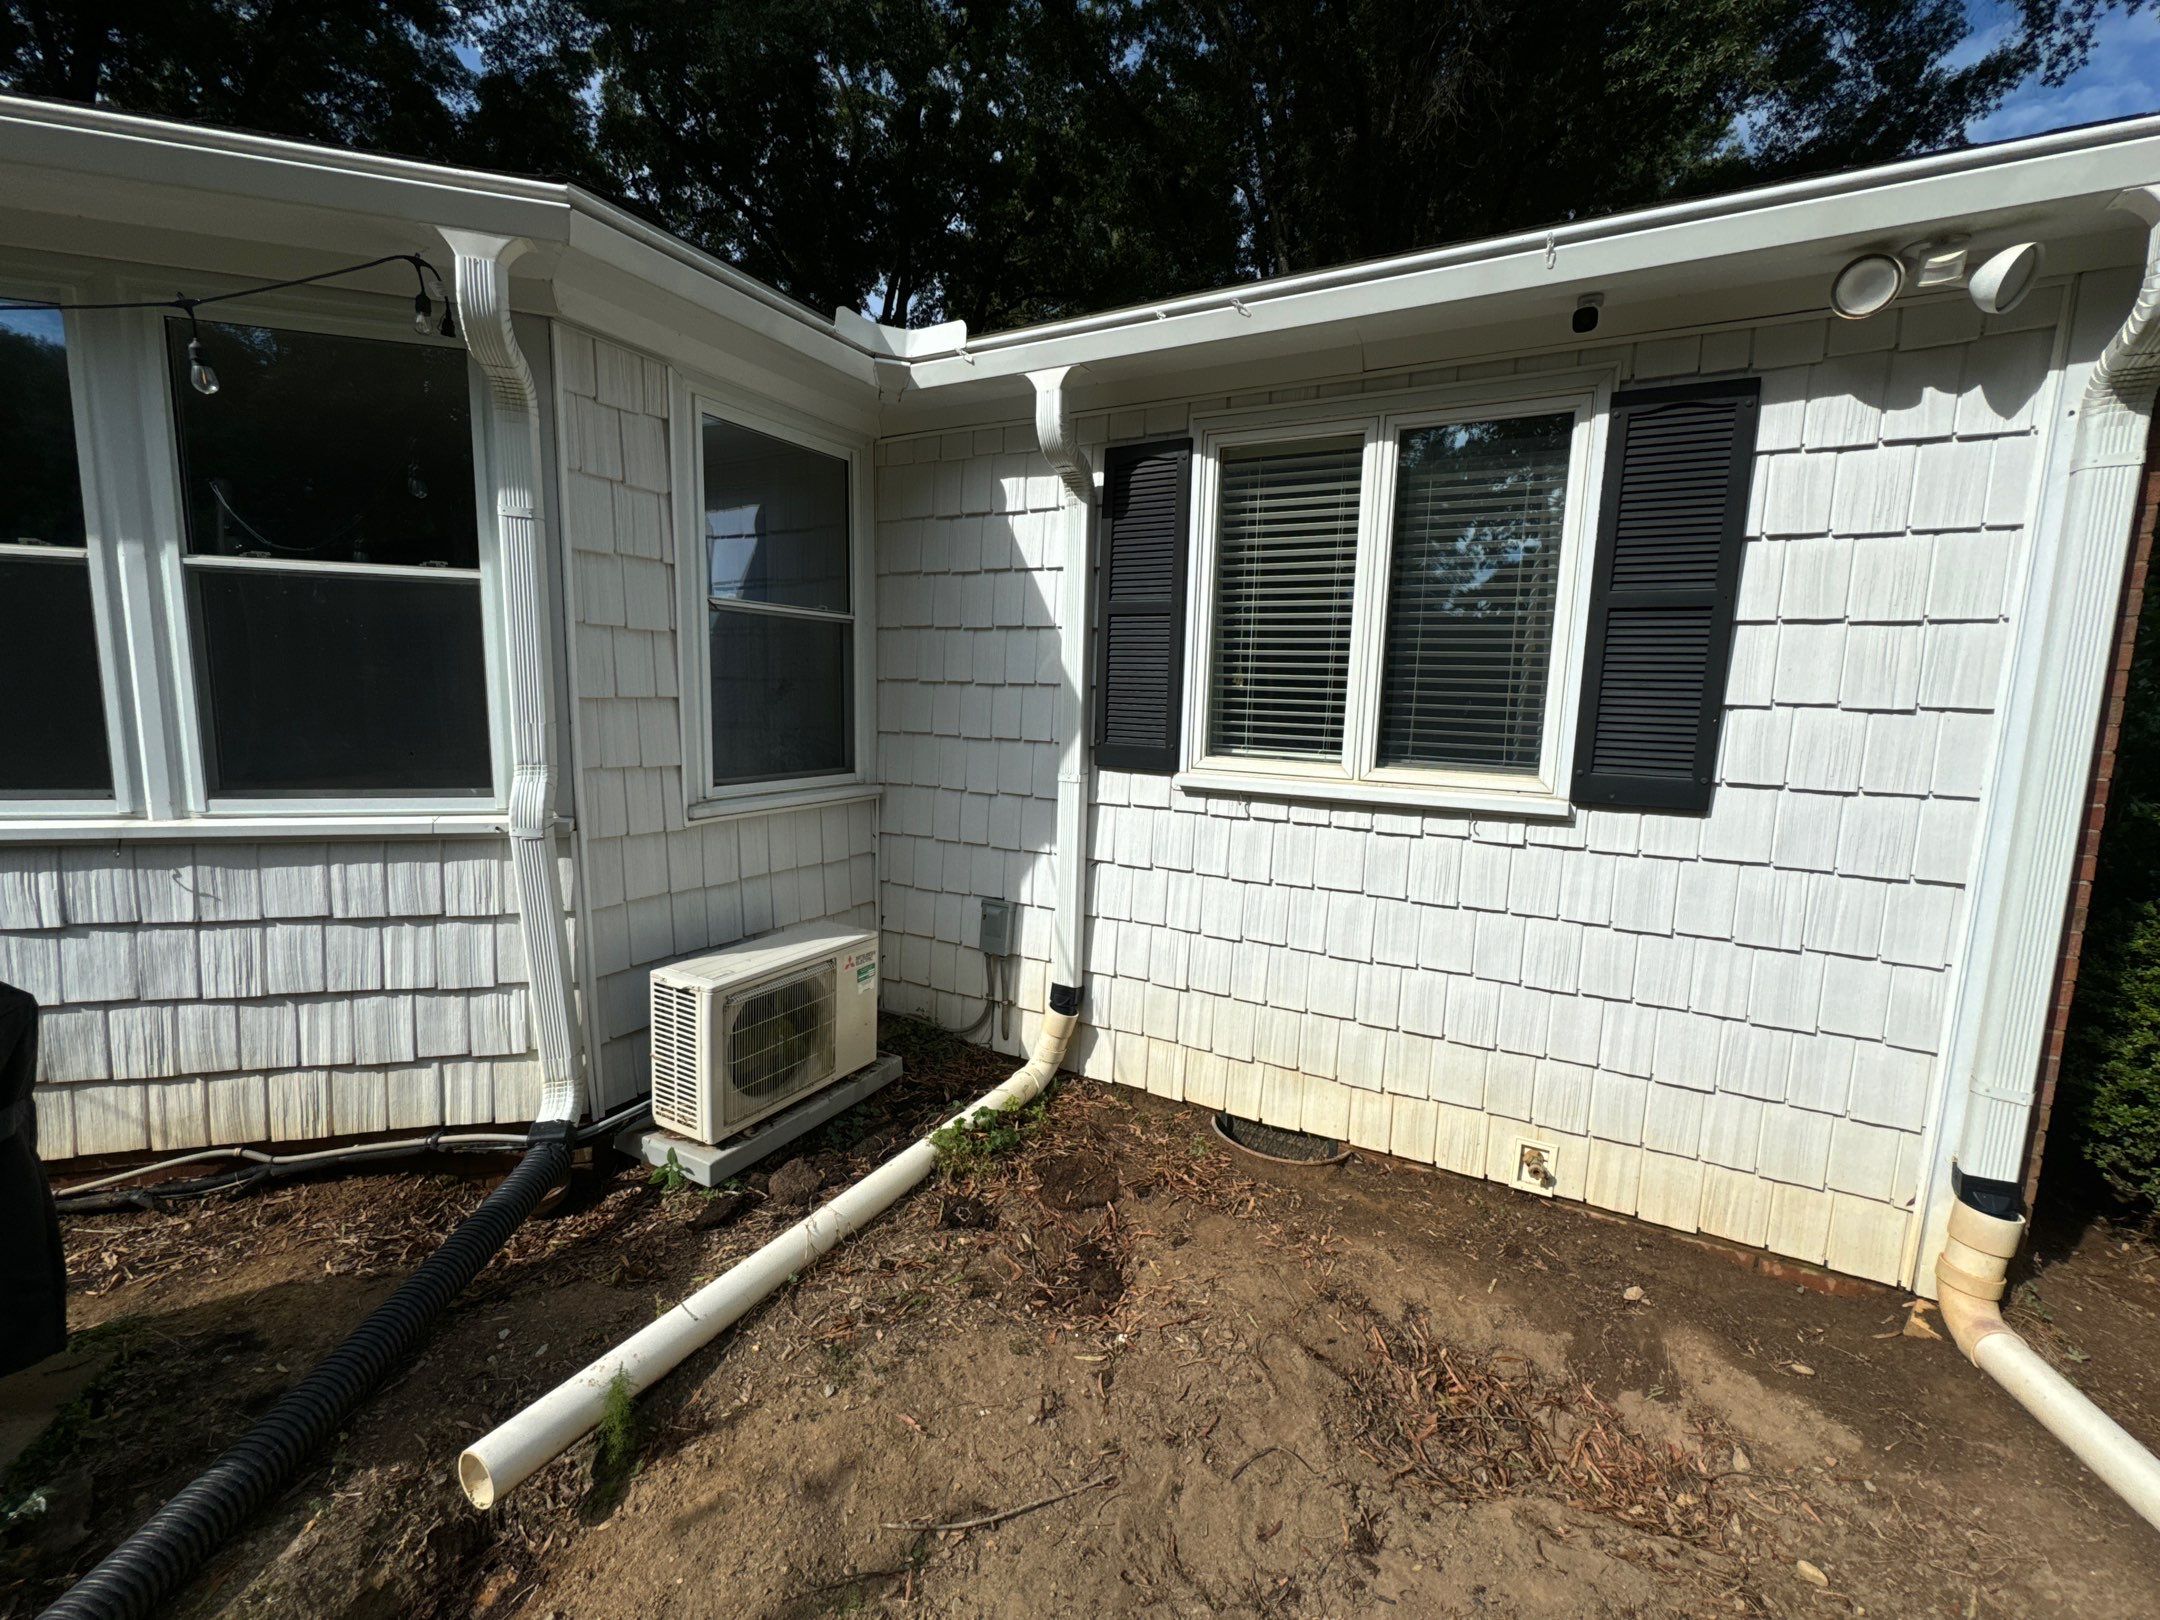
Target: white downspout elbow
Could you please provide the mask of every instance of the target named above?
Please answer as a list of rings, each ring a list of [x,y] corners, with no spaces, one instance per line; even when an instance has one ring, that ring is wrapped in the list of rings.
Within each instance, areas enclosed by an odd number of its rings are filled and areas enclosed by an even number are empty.
[[[2008,1267],[2025,1230],[2023,1219],[1994,1217],[1961,1202],[1951,1210],[1948,1239],[1936,1265],[1940,1312],[1957,1348],[1998,1383],[2097,1476],[2155,1528],[2160,1530],[2160,1460],[2041,1358],[1999,1315]]]
[[[580,1120],[586,1108],[582,1052],[574,1003],[568,930],[557,872],[555,773],[550,727],[551,661],[539,494],[543,466],[536,394],[530,367],[513,331],[508,267],[531,246],[524,240],[446,229],[441,232],[455,259],[454,284],[459,325],[471,356],[488,380],[490,405],[490,460],[503,626],[503,681],[509,716],[508,832],[515,898],[527,955],[531,1014],[542,1082],[535,1123]]]

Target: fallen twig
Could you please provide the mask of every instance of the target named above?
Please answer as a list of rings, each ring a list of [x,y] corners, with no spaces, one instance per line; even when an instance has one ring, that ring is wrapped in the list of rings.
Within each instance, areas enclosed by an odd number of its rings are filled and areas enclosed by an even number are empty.
[[[1115,1483],[1115,1474],[1104,1474],[1071,1489],[1002,1511],[962,1521],[938,1522],[883,1522],[882,1528],[888,1530],[902,1530],[916,1533],[962,1531],[992,1526],[1098,1488]]]

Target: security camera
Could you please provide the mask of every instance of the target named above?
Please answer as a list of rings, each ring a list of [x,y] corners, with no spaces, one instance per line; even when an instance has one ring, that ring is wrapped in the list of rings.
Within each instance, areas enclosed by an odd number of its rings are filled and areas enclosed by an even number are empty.
[[[1572,331],[1578,335],[1586,335],[1595,331],[1599,325],[1601,308],[1604,300],[1602,293],[1589,293],[1580,297],[1570,319]]]

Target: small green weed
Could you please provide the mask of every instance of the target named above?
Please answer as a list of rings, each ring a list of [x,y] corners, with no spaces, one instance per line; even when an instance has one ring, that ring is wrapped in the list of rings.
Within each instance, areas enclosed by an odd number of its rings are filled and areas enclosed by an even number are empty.
[[[695,1184],[681,1165],[677,1152],[674,1148],[670,1148],[664,1163],[654,1168],[649,1177],[649,1183],[660,1188],[664,1197],[679,1194],[690,1190]]]
[[[621,1477],[629,1472],[642,1440],[642,1423],[636,1408],[634,1391],[628,1374],[619,1370],[607,1387],[596,1433],[597,1447],[594,1466],[595,1478],[604,1480]]]
[[[1039,1098],[1022,1106],[979,1109],[964,1119],[956,1120],[936,1130],[930,1137],[940,1168],[948,1181],[981,1173],[1001,1159],[1016,1153],[1046,1116],[1046,1099]]]

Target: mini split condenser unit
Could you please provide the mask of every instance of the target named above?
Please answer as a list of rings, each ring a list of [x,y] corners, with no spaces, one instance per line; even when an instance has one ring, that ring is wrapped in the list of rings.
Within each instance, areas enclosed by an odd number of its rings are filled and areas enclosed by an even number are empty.
[[[877,938],[870,932],[822,922],[793,926],[725,949],[657,968],[650,974],[652,1111],[656,1125],[707,1144],[717,1143],[783,1107],[869,1065],[875,1057],[878,974]]]

